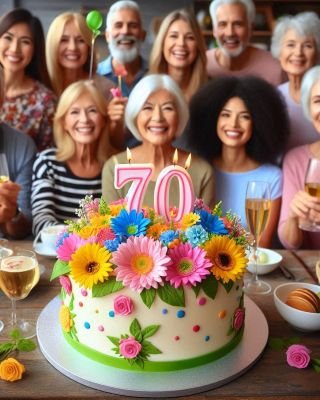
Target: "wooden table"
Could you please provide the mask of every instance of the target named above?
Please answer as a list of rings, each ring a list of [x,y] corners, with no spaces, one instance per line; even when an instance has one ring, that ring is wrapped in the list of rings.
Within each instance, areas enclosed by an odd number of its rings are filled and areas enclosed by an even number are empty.
[[[287,366],[284,351],[276,351],[267,347],[256,364],[242,376],[227,384],[210,391],[191,396],[186,396],[185,399],[201,400],[214,399],[228,400],[232,399],[245,400],[271,399],[282,400],[286,399],[295,400],[320,399],[320,377],[312,368],[300,370]],[[27,371],[22,380],[13,383],[0,381],[0,399],[87,399],[132,399],[132,397],[121,396],[110,394],[86,387],[68,378],[58,371],[45,359],[38,347],[36,350],[30,353],[21,353],[16,356],[25,366]],[[264,313],[268,322],[271,337],[301,337],[301,343],[312,349],[314,357],[320,357],[320,346],[319,333],[304,333],[296,331],[283,320],[275,308],[272,294],[264,296],[257,296],[253,298]],[[55,297],[60,289],[58,281],[50,282],[49,280],[54,260],[43,256],[38,256],[39,263],[45,265],[46,269],[37,286],[25,300],[18,302],[18,309],[19,315],[36,320],[39,314],[49,301]],[[286,250],[278,250],[283,256],[283,264],[292,270],[297,280],[315,283],[315,276],[314,272],[316,261],[320,259],[320,251],[298,251],[294,253]],[[279,283],[288,282],[279,269],[263,277],[275,288]],[[6,319],[10,317],[10,301],[0,292],[0,319]],[[31,248],[31,242],[18,242],[19,246]]]

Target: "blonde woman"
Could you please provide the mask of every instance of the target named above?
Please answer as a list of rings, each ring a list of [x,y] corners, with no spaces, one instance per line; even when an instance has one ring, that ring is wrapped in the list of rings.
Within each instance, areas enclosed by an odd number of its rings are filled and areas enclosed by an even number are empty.
[[[206,50],[204,40],[198,24],[192,15],[187,11],[183,9],[174,11],[167,15],[162,22],[153,46],[150,57],[149,70],[151,74],[160,73],[164,73],[170,75],[178,85],[182,91],[187,101],[189,101],[193,95],[207,79],[206,66]]]
[[[91,194],[95,197],[101,197],[101,173],[103,164],[112,153],[107,126],[108,121],[106,100],[94,82],[81,80],[68,86],[60,98],[54,120],[54,138],[57,147],[40,152],[33,166],[32,195],[31,199],[33,220],[33,232],[35,236],[43,227],[62,223],[67,219],[74,218],[74,210],[79,207],[79,201],[84,198],[86,194]]]

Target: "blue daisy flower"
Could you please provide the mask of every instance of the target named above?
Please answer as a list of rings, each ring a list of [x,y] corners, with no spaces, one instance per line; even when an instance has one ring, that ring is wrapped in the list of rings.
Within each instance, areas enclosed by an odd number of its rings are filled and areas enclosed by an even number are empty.
[[[185,235],[192,246],[193,247],[195,247],[202,244],[208,240],[208,234],[206,230],[200,225],[195,225],[186,229]]]
[[[204,210],[200,210],[198,213],[200,216],[200,223],[203,228],[208,232],[210,233],[221,234],[223,235],[228,233],[228,230],[225,228],[224,223],[218,216],[214,215],[211,214]]]
[[[114,232],[117,236],[124,236],[124,237],[144,235],[149,224],[150,224],[150,220],[148,218],[144,218],[143,212],[136,213],[138,212],[136,210],[132,210],[128,213],[125,209],[122,209],[117,217],[112,218],[111,223],[111,227]]]
[[[122,243],[121,239],[118,237],[115,238],[111,240],[106,240],[104,243],[105,248],[111,252],[113,252],[117,250],[120,244],[121,243]]]
[[[56,242],[55,247],[57,249],[61,246],[66,238],[70,235],[67,231],[63,231],[58,237]]]
[[[163,245],[168,246],[169,243],[173,241],[173,240],[178,238],[179,236],[178,232],[177,232],[173,230],[167,230],[169,231],[164,231],[160,236],[160,241],[161,241]]]

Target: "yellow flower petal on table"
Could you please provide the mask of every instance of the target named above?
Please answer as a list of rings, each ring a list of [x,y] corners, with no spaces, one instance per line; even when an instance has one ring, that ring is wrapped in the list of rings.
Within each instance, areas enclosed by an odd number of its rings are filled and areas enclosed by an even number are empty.
[[[13,358],[8,358],[6,359],[0,363],[0,378],[3,380],[10,381],[12,382],[21,379],[24,372],[25,372],[25,368],[23,364],[20,363],[20,362]]]

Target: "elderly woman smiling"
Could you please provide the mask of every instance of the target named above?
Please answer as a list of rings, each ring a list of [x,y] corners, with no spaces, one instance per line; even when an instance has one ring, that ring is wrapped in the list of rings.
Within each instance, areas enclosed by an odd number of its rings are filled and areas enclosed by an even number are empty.
[[[182,92],[172,78],[166,75],[153,74],[143,78],[135,87],[131,93],[128,102],[125,115],[126,124],[135,137],[143,143],[132,150],[132,163],[152,163],[154,167],[152,179],[148,186],[143,204],[153,207],[155,182],[162,169],[172,163],[175,149],[171,143],[183,132],[188,119],[188,108]],[[188,171],[193,181],[195,196],[202,199],[210,206],[214,206],[214,183],[213,170],[209,163],[196,156],[192,156],[192,162]],[[114,189],[114,167],[116,163],[126,163],[126,153],[122,152],[108,160],[103,167],[102,186],[103,196],[107,202],[114,201],[125,197],[131,184],[129,184],[118,190]],[[170,187],[170,205],[179,205],[179,191],[178,182],[173,180]],[[183,166],[188,156],[187,152],[179,151],[179,164]]]
[[[287,149],[312,142],[318,140],[318,135],[310,121],[304,117],[300,103],[301,91],[301,84],[304,74],[311,68],[320,62],[320,20],[316,13],[310,12],[305,12],[292,16],[286,16],[280,19],[275,27],[272,39],[271,50],[274,57],[279,59],[283,70],[287,73],[289,81],[277,87],[286,100],[290,121],[290,134]]]

